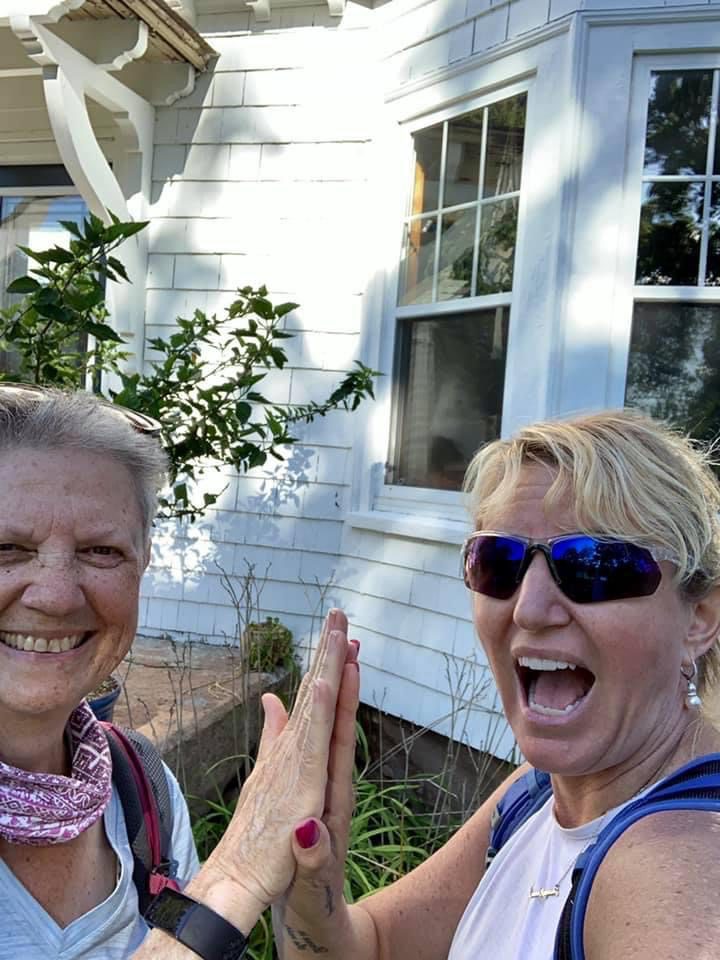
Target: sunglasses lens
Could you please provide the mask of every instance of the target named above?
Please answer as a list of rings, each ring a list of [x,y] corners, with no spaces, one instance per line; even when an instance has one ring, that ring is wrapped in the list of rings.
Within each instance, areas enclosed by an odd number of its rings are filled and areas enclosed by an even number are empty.
[[[552,546],[552,558],[562,591],[575,603],[588,603],[617,600],[651,595],[657,589],[662,576],[660,568],[648,550],[634,544],[618,541],[603,541],[587,536],[576,536],[555,542]]]
[[[491,535],[480,535],[471,540],[466,549],[464,568],[465,583],[472,591],[497,599],[509,599],[517,588],[526,552],[526,546],[522,541],[510,537]]]

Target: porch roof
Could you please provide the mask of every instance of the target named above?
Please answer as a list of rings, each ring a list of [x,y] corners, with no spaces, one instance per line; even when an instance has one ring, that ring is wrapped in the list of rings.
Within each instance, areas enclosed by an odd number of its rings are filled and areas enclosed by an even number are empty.
[[[190,64],[197,70],[205,71],[209,60],[217,54],[184,16],[165,0],[59,0],[35,0],[29,3],[22,3],[18,1],[9,3],[10,9],[7,18],[30,16],[41,21],[53,22],[82,21],[137,21],[146,25],[148,29],[148,42],[146,50],[140,59],[150,62],[178,62]],[[191,9],[187,3],[176,2],[176,8],[183,10]]]

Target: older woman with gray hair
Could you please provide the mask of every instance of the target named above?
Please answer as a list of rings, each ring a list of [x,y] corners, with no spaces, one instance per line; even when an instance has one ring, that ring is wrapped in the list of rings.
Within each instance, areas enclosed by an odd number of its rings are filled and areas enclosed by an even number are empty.
[[[354,905],[343,901],[343,860],[351,811],[348,787],[335,782],[313,835],[294,840],[297,869],[292,887],[276,907],[275,923],[282,960],[302,960],[313,953],[329,960],[583,960],[708,960],[717,956],[720,932],[717,892],[720,886],[720,736],[700,706],[710,698],[717,673],[720,620],[720,489],[706,457],[689,441],[649,418],[620,410],[537,424],[483,447],[470,466],[467,481],[475,529],[463,548],[464,577],[471,592],[475,629],[495,678],[506,716],[527,762],[508,779],[440,851],[405,878]]]
[[[171,848],[179,890],[167,888],[155,899],[147,918],[140,915],[125,820],[114,782],[108,739],[84,699],[127,653],[135,636],[140,582],[150,556],[150,531],[167,463],[157,440],[158,423],[92,397],[0,382],[0,808],[0,890],[3,900],[0,957],[111,960],[128,957],[233,959],[245,953],[246,937],[266,903],[289,887],[294,871],[290,837],[294,826],[323,811],[329,745],[336,709],[357,702],[357,647],[347,642],[345,617],[336,611],[328,618],[313,668],[301,687],[298,705],[289,723],[277,700],[270,703],[262,754],[226,838],[199,873],[186,805],[170,770],[165,770],[173,808]],[[281,858],[270,856],[275,848],[285,851]]]

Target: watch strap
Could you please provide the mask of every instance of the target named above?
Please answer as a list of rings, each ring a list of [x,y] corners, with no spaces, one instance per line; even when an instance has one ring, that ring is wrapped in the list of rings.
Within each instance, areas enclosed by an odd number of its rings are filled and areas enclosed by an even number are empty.
[[[204,960],[240,960],[245,955],[248,945],[248,939],[234,926],[224,918],[207,906],[194,900],[181,892],[165,889],[156,896],[145,913],[145,919],[150,926],[159,928],[174,936],[176,940],[193,951]],[[177,912],[174,925],[163,921],[163,902],[168,896],[176,902],[179,898],[187,902],[184,908]]]

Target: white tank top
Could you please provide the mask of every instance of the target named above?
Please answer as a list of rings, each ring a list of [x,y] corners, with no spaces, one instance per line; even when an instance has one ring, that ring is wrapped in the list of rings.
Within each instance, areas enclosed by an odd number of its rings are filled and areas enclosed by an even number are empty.
[[[541,809],[526,821],[500,850],[482,879],[467,906],[454,936],[448,960],[552,960],[557,929],[563,908],[571,887],[572,865],[581,853],[625,804],[607,812],[602,817],[576,828],[562,828],[555,819],[553,798],[551,796]],[[530,900],[530,889],[551,888],[560,885],[559,896]]]

